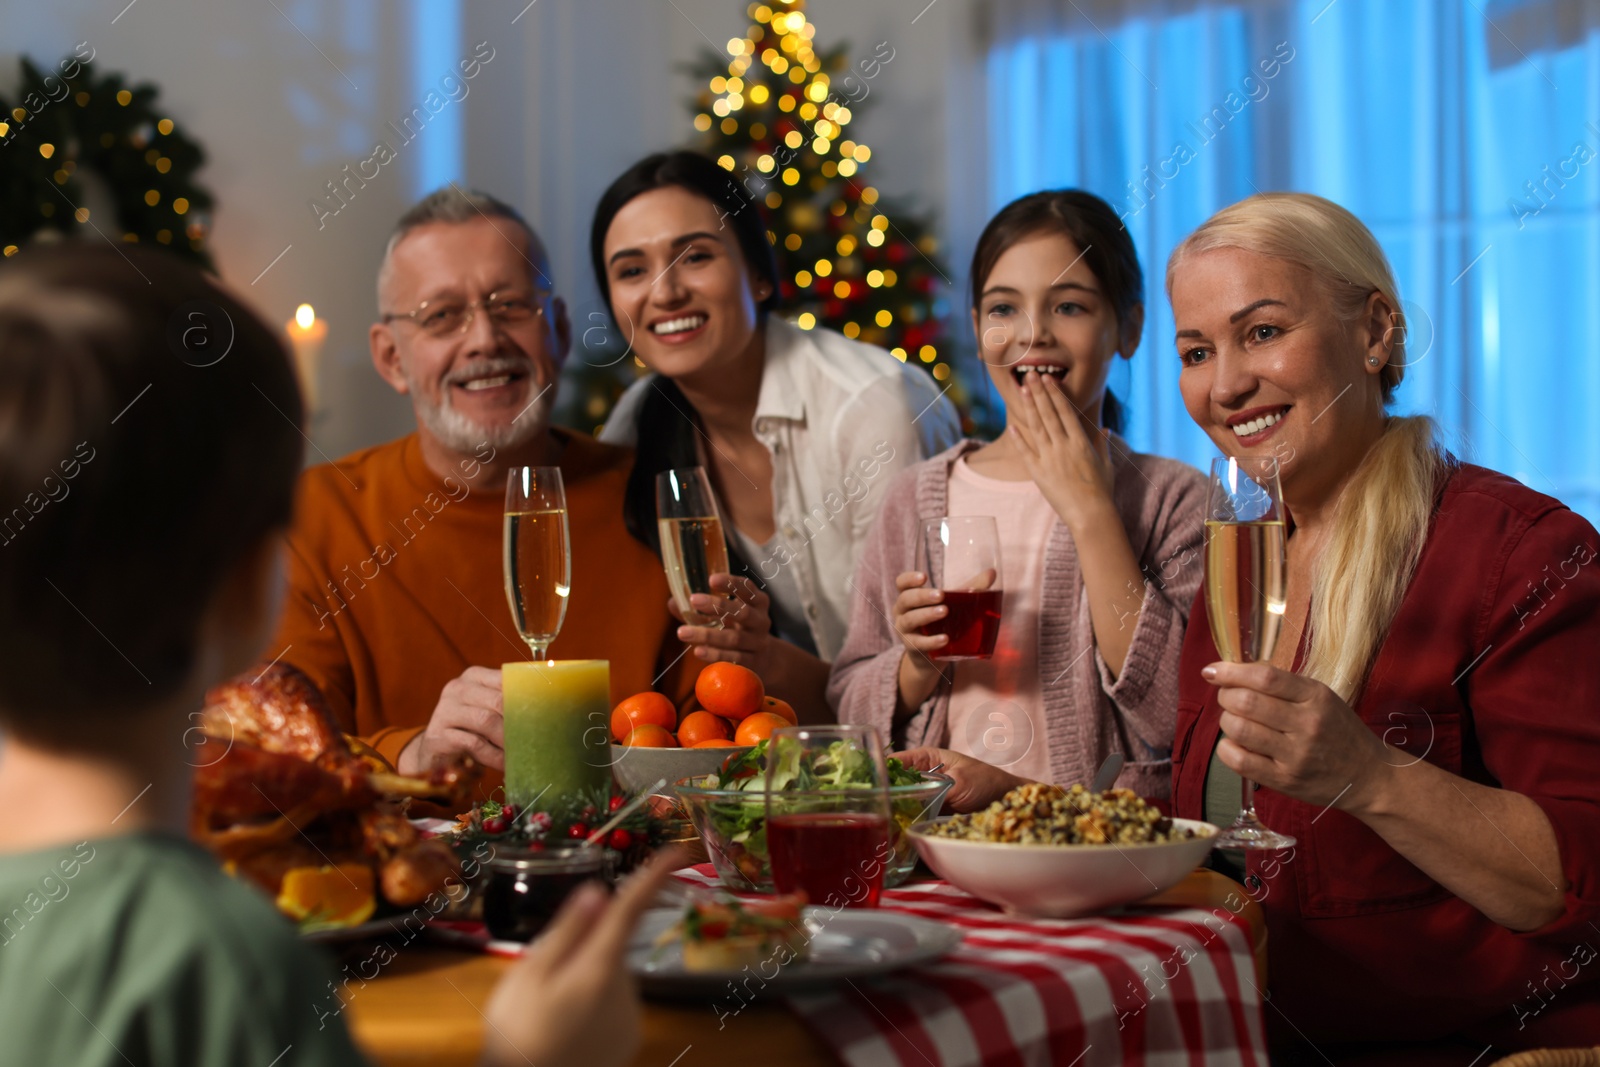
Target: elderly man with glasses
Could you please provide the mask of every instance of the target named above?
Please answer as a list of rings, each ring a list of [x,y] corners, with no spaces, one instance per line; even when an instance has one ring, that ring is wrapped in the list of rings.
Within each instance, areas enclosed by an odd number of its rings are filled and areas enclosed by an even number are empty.
[[[507,471],[523,465],[560,467],[568,502],[573,589],[564,624],[548,654],[559,659],[609,659],[613,700],[653,687],[679,699],[691,690],[696,660],[681,655],[661,564],[623,526],[623,496],[632,453],[549,425],[558,377],[572,340],[565,304],[554,292],[548,258],[537,235],[515,210],[488,195],[451,188],[428,196],[402,216],[389,241],[378,277],[379,318],[368,334],[378,376],[412,401],[417,432],[307,471],[302,477],[290,541],[290,596],[276,648],[320,688],[346,732],[363,737],[405,773],[425,772],[441,759],[463,751],[493,770],[479,786],[487,796],[500,784],[504,761],[499,664],[527,658],[508,607],[501,570]]]

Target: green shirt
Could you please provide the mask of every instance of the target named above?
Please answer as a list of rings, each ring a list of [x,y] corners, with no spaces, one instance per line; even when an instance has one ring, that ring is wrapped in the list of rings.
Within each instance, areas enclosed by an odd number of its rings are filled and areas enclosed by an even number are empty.
[[[256,890],[225,875],[206,851],[178,837],[142,832],[22,854],[0,854],[0,1058],[7,1063],[64,1067],[180,1067],[314,1067],[363,1063],[338,1015],[327,1012],[333,971]]]

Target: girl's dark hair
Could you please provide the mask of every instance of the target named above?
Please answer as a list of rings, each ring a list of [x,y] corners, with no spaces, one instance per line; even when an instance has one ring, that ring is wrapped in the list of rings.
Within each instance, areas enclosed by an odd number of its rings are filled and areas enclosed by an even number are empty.
[[[975,249],[970,272],[972,307],[981,313],[980,298],[990,273],[1004,252],[1019,241],[1043,233],[1059,233],[1072,239],[1098,280],[1117,317],[1119,327],[1125,330],[1135,309],[1143,304],[1143,278],[1134,243],[1115,211],[1104,200],[1080,189],[1042,191],[1022,197],[1003,207],[986,225]],[[1126,413],[1123,404],[1107,389],[1102,406],[1102,425],[1118,434],[1124,431]]]
[[[604,250],[607,233],[616,215],[627,203],[643,193],[667,187],[681,187],[711,202],[719,211],[722,225],[732,227],[747,265],[770,286],[768,295],[756,303],[762,319],[779,304],[778,266],[765,219],[754,197],[738,177],[707,157],[691,151],[681,150],[650,155],[627,169],[601,194],[591,229],[591,260],[599,290],[609,305],[610,290]],[[624,520],[631,535],[660,554],[655,501],[655,476],[664,470],[700,465],[695,440],[701,430],[697,413],[674,381],[658,375],[653,381],[638,412],[636,457],[625,492]],[[750,576],[760,585],[765,584],[738,551],[737,543],[729,537],[731,572]]]
[[[302,456],[301,401],[287,354],[274,329],[196,269],[157,249],[68,242],[24,250],[0,264],[0,721],[19,737],[72,746],[93,734],[95,718],[156,705],[190,680],[202,615],[231,569],[271,531],[287,526]]]

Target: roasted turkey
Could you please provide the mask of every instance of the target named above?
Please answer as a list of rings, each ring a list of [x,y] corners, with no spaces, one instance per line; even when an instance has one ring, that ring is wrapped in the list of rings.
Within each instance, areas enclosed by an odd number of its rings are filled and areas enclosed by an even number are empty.
[[[425,777],[401,777],[368,745],[341,733],[317,687],[299,669],[277,662],[217,686],[208,693],[200,717],[200,738],[190,762],[197,767],[191,821],[191,833],[233,870],[254,880],[277,899],[287,873],[299,867],[323,868],[357,864],[371,868],[384,900],[397,907],[411,907],[448,888],[461,874],[454,852],[442,841],[423,838],[405,815],[411,799],[431,800],[455,809],[465,806],[479,771],[469,756],[437,767]]]

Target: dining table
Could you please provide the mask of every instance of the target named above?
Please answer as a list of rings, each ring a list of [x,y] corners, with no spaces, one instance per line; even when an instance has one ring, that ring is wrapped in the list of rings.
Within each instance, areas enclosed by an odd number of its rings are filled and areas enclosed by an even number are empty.
[[[1019,920],[930,877],[884,893],[883,907],[944,919],[960,925],[965,939],[949,958],[896,974],[846,983],[850,988],[753,997],[737,1011],[695,1000],[645,1000],[639,1067],[686,1067],[706,1063],[748,1063],[771,1067],[882,1063],[918,1064],[1072,1062],[1079,1067],[1100,1063],[1157,1062],[1163,1041],[1202,1046],[1190,1062],[1265,1063],[1261,991],[1266,988],[1266,929],[1263,911],[1238,884],[1211,870],[1197,869],[1172,888],[1107,914],[1072,920]],[[378,957],[385,962],[372,979],[346,983],[345,1019],[362,1050],[381,1067],[447,1067],[476,1064],[485,1031],[484,1007],[512,959],[423,937]],[[1159,956],[1185,962],[1206,957],[1181,977],[1130,962]],[[679,872],[685,881],[712,884],[716,877],[708,865]],[[373,958],[369,947],[348,945],[341,955]],[[1050,957],[1024,964],[1028,951]],[[1232,947],[1219,952],[1218,931]],[[1147,941],[1163,937],[1156,956]]]

